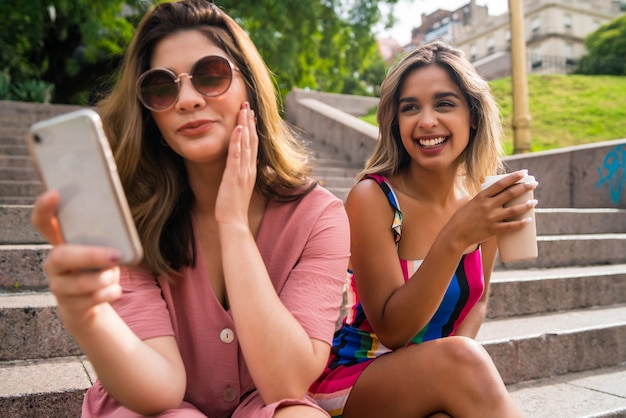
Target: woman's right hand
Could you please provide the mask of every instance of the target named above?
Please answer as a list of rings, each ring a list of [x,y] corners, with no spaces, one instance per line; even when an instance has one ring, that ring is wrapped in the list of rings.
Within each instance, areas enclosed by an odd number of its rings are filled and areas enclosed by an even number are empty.
[[[63,239],[59,224],[55,212],[58,205],[59,197],[57,191],[49,191],[42,194],[36,201],[31,217],[31,222],[42,235],[53,245],[43,265],[49,282],[49,286],[51,291],[57,299],[58,311],[65,326],[70,330],[86,326],[96,312],[99,305],[116,300],[121,294],[121,288],[119,284],[119,266],[120,255],[117,250],[110,248],[66,244]]]
[[[537,186],[537,182],[527,183],[516,183],[526,176],[526,171],[520,170],[509,174],[480,192],[463,208],[455,214],[445,228],[453,236],[457,238],[461,250],[486,240],[501,233],[515,231],[523,228],[530,219],[510,220],[536,206],[537,201],[533,200],[509,207],[503,207],[506,203],[530,190],[534,190]]]

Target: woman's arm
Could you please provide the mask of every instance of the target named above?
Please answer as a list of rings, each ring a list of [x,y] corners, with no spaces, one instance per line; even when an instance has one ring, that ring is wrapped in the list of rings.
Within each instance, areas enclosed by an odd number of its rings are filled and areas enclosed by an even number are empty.
[[[282,302],[277,294],[248,223],[250,201],[256,178],[256,161],[258,141],[253,113],[244,106],[239,116],[239,126],[232,134],[226,167],[216,202],[216,211],[226,289],[241,348],[254,382],[266,404],[287,398],[303,398],[310,385],[320,374],[327,361],[330,349],[329,344],[310,337],[303,327]],[[322,241],[316,246],[324,251],[312,255],[329,270],[342,280],[347,267],[348,249],[347,220],[344,212],[343,217],[336,217],[335,226],[327,227],[318,238]],[[329,240],[338,238],[343,240],[342,253],[335,252]],[[340,205],[327,215],[333,217],[343,211]],[[336,295],[338,308],[341,298],[341,291],[339,287]],[[308,260],[298,260],[298,266]]]
[[[65,327],[75,339],[92,364],[100,380],[108,392],[122,405],[141,414],[149,415],[168,409],[179,407],[184,395],[186,383],[185,371],[174,337],[162,337],[141,342],[109,304],[121,297],[119,255],[115,250],[105,248],[69,245],[63,243],[54,214],[58,201],[58,193],[48,192],[41,196],[36,203],[32,216],[33,223],[46,238],[55,246],[50,252],[44,264],[51,292],[56,296],[58,313]]]
[[[353,188],[346,202],[346,209],[350,220],[351,242],[351,260],[361,303],[370,323],[383,344],[392,349],[405,346],[430,320],[440,303],[463,253],[469,247],[492,237],[499,232],[516,230],[525,226],[525,221],[503,221],[528,209],[533,203],[526,203],[503,209],[504,203],[523,193],[534,185],[512,185],[523,177],[523,172],[511,174],[480,193],[456,213],[438,234],[420,267],[405,285],[390,227],[392,211],[385,197],[376,183],[372,181],[362,181]]]

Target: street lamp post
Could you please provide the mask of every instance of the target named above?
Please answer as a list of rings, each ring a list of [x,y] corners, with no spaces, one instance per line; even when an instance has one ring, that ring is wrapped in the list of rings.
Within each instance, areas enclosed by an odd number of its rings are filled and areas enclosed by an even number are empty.
[[[524,153],[530,151],[530,130],[531,118],[528,105],[528,94],[526,70],[526,42],[524,28],[524,16],[522,0],[509,0],[509,5],[511,36],[512,89],[513,101],[513,116],[512,121],[514,140],[514,154]]]

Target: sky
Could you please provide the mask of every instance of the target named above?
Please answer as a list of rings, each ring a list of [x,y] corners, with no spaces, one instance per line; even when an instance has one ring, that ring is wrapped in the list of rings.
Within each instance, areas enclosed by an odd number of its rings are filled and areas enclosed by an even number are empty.
[[[470,0],[399,0],[395,7],[395,11],[396,23],[394,27],[388,30],[377,30],[377,36],[381,38],[390,37],[396,40],[400,45],[404,45],[410,42],[411,38],[411,30],[415,27],[420,26],[422,13],[429,14],[439,9],[454,10],[468,3]],[[508,0],[476,0],[476,4],[481,6],[488,5],[488,10],[490,15],[499,15],[508,11]],[[383,14],[387,11],[383,9]]]

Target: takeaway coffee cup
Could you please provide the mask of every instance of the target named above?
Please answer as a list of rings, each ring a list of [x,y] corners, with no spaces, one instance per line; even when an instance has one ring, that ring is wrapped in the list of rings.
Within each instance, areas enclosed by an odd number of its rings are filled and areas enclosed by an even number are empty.
[[[519,230],[500,234],[496,237],[497,240],[500,258],[502,262],[509,262],[535,258],[538,256],[538,252],[536,234],[536,228],[534,208],[532,208],[526,212],[506,220],[519,220],[529,217],[532,221]],[[503,205],[507,207],[523,203],[534,198],[533,189],[513,199]],[[501,175],[487,176],[481,187],[483,190],[506,175]],[[534,182],[535,178],[531,175],[527,175],[517,183],[525,183]]]

